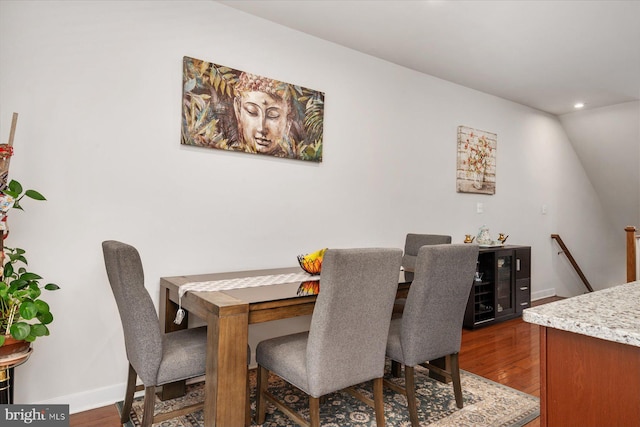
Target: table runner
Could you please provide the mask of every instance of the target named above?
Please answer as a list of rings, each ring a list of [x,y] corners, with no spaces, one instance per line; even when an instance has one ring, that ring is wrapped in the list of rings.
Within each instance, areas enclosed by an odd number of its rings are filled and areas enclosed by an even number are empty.
[[[255,287],[286,283],[310,281],[316,281],[320,280],[320,275],[311,275],[305,272],[273,275],[255,276],[212,281],[196,282],[190,282],[179,286],[178,290],[179,302],[179,306],[174,323],[180,324],[184,317],[185,313],[181,306],[181,300],[183,295],[189,291],[216,291]]]

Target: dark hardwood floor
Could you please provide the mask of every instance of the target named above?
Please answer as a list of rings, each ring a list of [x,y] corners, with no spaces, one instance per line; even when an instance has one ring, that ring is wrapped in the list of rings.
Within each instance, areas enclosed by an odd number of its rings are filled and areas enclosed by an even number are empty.
[[[539,345],[539,326],[524,322],[520,317],[512,320],[473,331],[463,330],[461,351],[459,356],[460,368],[499,383],[540,398]],[[539,427],[541,421],[537,418],[524,427]]]
[[[459,357],[461,369],[535,396],[540,397],[539,358],[539,327],[525,322],[518,318],[495,325],[489,326],[473,331],[463,330],[461,351]],[[70,427],[115,427],[120,426],[119,417],[114,404],[88,411],[74,414],[70,416]],[[553,297],[537,301],[532,305],[538,305],[561,298]],[[529,423],[524,427],[540,427],[540,422],[538,418]]]

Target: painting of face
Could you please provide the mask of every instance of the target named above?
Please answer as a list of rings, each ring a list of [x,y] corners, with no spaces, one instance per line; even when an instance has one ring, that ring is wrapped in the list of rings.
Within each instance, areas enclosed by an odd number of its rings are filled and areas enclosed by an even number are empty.
[[[285,100],[270,95],[264,92],[254,91],[241,94],[234,102],[234,106],[238,124],[239,137],[256,152],[267,154],[272,154],[281,146],[288,135],[291,125],[289,117],[289,108]]]
[[[183,70],[182,145],[198,146],[319,162],[322,162],[323,136],[324,93],[288,83],[184,56]]]

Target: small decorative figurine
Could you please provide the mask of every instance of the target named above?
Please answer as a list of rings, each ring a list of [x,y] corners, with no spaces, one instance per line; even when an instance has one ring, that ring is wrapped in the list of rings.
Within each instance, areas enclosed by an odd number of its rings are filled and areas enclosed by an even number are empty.
[[[476,237],[469,234],[466,234],[465,236],[464,243],[472,243],[474,240],[475,238]]]
[[[489,229],[486,225],[482,225],[484,226],[480,227],[479,232],[477,236],[477,243],[481,245],[492,245],[493,241],[489,233]]]
[[[503,244],[504,246],[505,242],[509,236],[510,235],[506,235],[503,233],[499,233],[498,241],[502,244]]]

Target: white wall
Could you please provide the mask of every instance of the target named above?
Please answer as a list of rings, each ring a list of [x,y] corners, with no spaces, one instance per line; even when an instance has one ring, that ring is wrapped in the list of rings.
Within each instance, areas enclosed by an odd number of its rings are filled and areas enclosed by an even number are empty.
[[[560,120],[604,207],[608,217],[620,236],[628,225],[640,227],[640,100],[600,108],[574,112],[560,116]]]
[[[105,274],[100,241],[118,238],[140,249],[150,292],[157,300],[159,276],[295,265],[295,255],[322,247],[403,246],[406,232],[448,233],[458,242],[485,223],[493,233],[509,233],[509,243],[532,245],[533,295],[556,292],[562,296],[582,293],[581,285],[549,236],[560,232],[597,289],[624,281],[623,241],[612,231],[593,189],[560,124],[553,116],[416,72],[275,25],[212,2],[109,2],[1,1],[0,6],[0,132],[7,140],[12,111],[20,112],[10,176],[47,195],[47,203],[25,202],[26,212],[11,212],[8,244],[27,248],[33,270],[64,288],[49,298],[56,317],[51,336],[37,341],[30,361],[17,370],[16,402],[70,403],[72,413],[122,399],[126,368],[121,326]],[[191,56],[326,92],[324,161],[320,164],[180,146],[182,56]],[[456,130],[460,124],[498,133],[497,190],[494,196],[459,194],[455,192]],[[252,344],[267,333],[276,334],[305,325],[303,321],[249,331]],[[484,202],[484,214],[475,213],[476,202]]]

